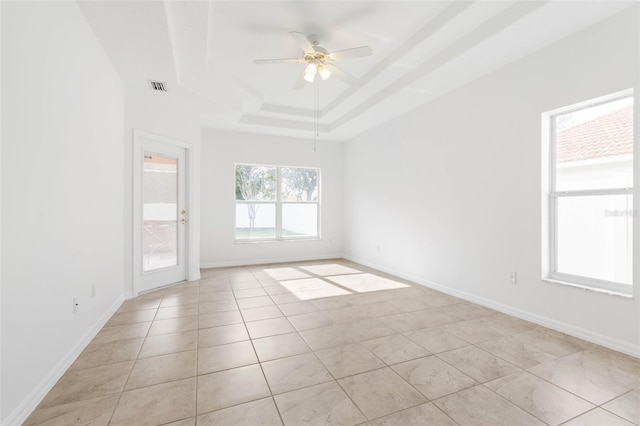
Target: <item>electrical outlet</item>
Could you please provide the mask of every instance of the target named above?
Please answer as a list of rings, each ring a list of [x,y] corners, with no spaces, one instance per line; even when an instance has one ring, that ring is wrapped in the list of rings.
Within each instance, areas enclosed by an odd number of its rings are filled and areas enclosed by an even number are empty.
[[[78,298],[76,297],[77,298],[73,298],[73,313],[76,314],[77,312],[79,303],[78,302]]]
[[[515,272],[510,272],[509,277],[510,282],[513,284],[517,283],[517,273]]]

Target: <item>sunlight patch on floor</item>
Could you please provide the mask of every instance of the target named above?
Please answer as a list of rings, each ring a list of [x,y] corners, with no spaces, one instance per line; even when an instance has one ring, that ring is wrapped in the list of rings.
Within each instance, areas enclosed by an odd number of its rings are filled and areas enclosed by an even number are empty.
[[[263,270],[270,277],[275,280],[291,280],[307,278],[311,276],[295,268],[287,267],[281,267],[279,268],[267,268]]]
[[[362,273],[362,271],[342,265],[334,263],[328,264],[322,264],[301,266],[299,268],[319,276],[324,276],[341,275]]]
[[[326,279],[339,285],[360,293],[365,292],[405,288],[410,286],[397,281],[381,277],[368,273],[351,275],[333,276]]]
[[[326,297],[338,296],[352,294],[346,290],[333,285],[319,278],[311,278],[309,279],[305,279],[286,281],[280,281],[280,284],[301,300],[308,300]]]

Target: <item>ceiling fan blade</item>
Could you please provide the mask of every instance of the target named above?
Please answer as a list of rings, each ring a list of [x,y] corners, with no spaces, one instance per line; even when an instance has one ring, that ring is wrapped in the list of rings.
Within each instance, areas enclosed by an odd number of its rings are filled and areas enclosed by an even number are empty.
[[[358,82],[358,79],[341,69],[332,64],[328,64],[324,66],[324,67],[328,69],[335,77],[349,84],[353,84]]]
[[[355,58],[369,56],[372,54],[371,48],[367,46],[363,46],[339,51],[333,52],[329,55],[333,60],[338,60]]]
[[[304,34],[299,32],[291,32],[289,33],[294,40],[300,48],[302,50],[306,53],[309,52],[315,52],[313,45],[312,45]]]
[[[289,63],[298,63],[303,62],[303,59],[299,58],[289,58],[285,59],[263,59],[253,60],[254,64],[270,64]]]
[[[293,87],[296,90],[300,90],[304,88],[306,86],[307,82],[304,77],[305,77],[305,70],[303,70],[298,79]]]

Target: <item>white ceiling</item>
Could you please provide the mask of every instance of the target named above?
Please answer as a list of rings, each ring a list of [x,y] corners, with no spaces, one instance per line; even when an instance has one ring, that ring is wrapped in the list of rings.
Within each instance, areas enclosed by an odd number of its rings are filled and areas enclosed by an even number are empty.
[[[79,5],[128,87],[142,88],[151,79],[168,82],[169,93],[157,96],[170,96],[172,92],[186,93],[200,109],[202,125],[206,127],[308,138],[314,137],[317,89],[319,139],[346,140],[434,99],[443,94],[633,5],[634,1],[329,1],[79,1]],[[290,31],[323,35],[322,46],[331,51],[366,45],[372,48],[373,56],[341,61],[336,64],[360,80],[351,86],[333,76],[296,92],[293,87],[305,64],[254,65],[253,59],[301,57],[302,53],[289,35]]]

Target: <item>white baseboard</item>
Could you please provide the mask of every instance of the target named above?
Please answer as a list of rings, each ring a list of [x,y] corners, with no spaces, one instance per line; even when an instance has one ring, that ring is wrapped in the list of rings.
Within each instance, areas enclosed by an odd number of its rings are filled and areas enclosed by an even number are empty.
[[[21,425],[27,418],[57,382],[85,348],[97,334],[126,299],[120,296],[114,303],[86,333],[82,337],[67,354],[54,367],[21,403],[9,415],[2,424],[8,426]]]
[[[580,339],[606,347],[635,357],[640,358],[640,346],[591,331],[574,325],[559,321],[500,303],[494,301],[474,294],[462,291],[421,278],[354,257],[345,255],[343,258],[396,276],[424,286],[430,288],[437,290],[455,297],[484,306],[509,315],[535,323]]]
[[[200,269],[198,269],[197,272],[191,274],[187,276],[187,281],[193,281],[200,280],[201,278]]]
[[[201,263],[201,269],[225,267],[246,266],[267,264],[271,264],[293,262],[310,261],[317,260],[338,259],[343,257],[342,254],[330,254],[332,255],[314,256],[290,257],[280,258],[258,259],[253,259],[241,261],[242,260],[234,261],[228,261]]]

